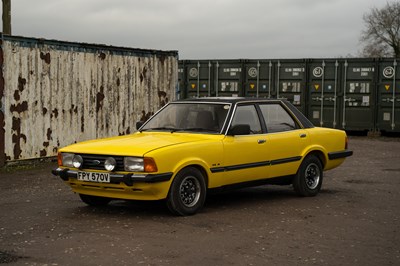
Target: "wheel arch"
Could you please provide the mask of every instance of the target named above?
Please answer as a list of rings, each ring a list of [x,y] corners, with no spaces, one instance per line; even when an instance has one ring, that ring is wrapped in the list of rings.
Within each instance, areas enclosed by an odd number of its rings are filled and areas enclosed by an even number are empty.
[[[309,151],[304,157],[305,158],[308,156],[313,155],[317,157],[320,161],[322,165],[323,170],[324,169],[327,163],[327,159],[323,151],[319,150],[311,150],[313,151]]]
[[[191,167],[196,169],[200,171],[204,178],[204,180],[206,185],[206,189],[208,189],[209,182],[208,178],[209,180],[208,174],[206,170],[202,165],[198,164],[189,164],[187,165],[186,165],[177,171],[174,177],[175,179],[175,177],[179,172],[183,170]]]

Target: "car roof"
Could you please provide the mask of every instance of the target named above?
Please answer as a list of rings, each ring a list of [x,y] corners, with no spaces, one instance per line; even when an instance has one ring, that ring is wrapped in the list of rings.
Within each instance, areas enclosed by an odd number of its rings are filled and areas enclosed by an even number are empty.
[[[177,102],[201,102],[222,103],[227,103],[234,104],[244,102],[278,102],[276,101],[282,102],[286,102],[286,101],[278,99],[257,98],[243,97],[205,97],[201,98],[191,98],[182,100],[174,101]]]

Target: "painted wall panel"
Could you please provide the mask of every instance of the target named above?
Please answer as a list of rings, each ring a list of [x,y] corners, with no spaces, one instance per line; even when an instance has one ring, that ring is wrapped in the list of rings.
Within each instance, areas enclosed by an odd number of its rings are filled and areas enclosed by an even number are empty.
[[[8,161],[53,156],[57,154],[57,148],[76,142],[91,139],[133,133],[136,122],[152,114],[169,101],[174,99],[177,83],[178,55],[176,51],[162,51],[122,48],[100,45],[81,44],[8,36],[2,36],[1,52],[3,56],[2,69],[4,83],[0,115],[4,115],[4,123],[2,127],[4,136],[4,143],[3,161]]]

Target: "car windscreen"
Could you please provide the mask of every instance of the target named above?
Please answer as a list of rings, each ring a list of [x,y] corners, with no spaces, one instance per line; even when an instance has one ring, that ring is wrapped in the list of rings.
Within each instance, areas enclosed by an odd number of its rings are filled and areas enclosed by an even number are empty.
[[[180,131],[210,133],[220,133],[224,125],[228,112],[230,108],[230,104],[203,103],[191,102],[185,103],[171,103],[153,116],[141,129],[141,131],[169,131],[173,132]]]

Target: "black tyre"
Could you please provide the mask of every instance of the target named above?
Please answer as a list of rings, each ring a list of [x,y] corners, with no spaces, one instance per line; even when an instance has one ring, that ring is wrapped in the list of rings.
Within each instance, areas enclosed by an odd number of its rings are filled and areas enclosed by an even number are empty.
[[[313,155],[308,155],[303,161],[299,168],[293,181],[293,186],[296,193],[300,196],[308,197],[317,195],[321,188],[323,179],[323,169],[321,161],[317,157]]]
[[[201,172],[197,169],[193,167],[187,167],[182,170],[177,174],[172,183],[167,199],[167,205],[169,209],[173,214],[178,215],[184,216],[188,215],[192,215],[196,213],[201,209],[204,204],[206,196],[206,186],[204,178]]]
[[[98,207],[103,206],[105,206],[112,200],[109,198],[94,196],[86,195],[82,194],[79,194],[80,197],[83,202],[91,206]]]

